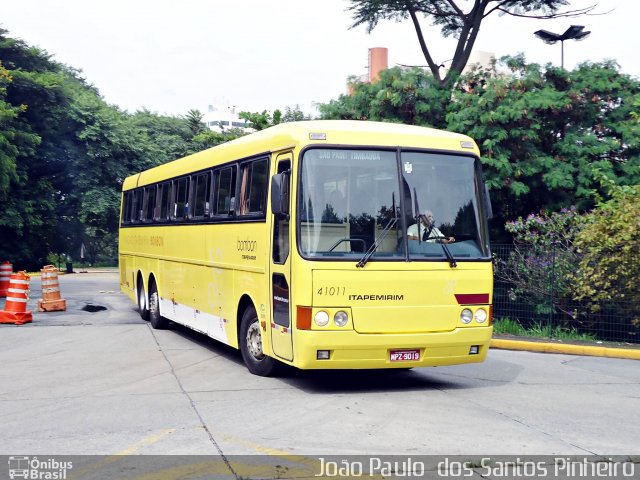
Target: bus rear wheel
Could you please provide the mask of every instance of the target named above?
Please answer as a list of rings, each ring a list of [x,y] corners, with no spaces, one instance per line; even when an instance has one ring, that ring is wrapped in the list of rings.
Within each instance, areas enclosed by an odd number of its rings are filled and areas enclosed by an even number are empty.
[[[159,296],[155,284],[151,284],[149,295],[149,317],[151,325],[155,329],[165,329],[168,325],[168,320],[160,315],[159,300]]]
[[[256,311],[252,306],[245,310],[240,323],[240,336],[239,340],[242,357],[245,364],[251,373],[260,376],[271,376],[275,371],[277,364],[276,360],[264,354],[262,347],[262,334]]]
[[[137,288],[137,296],[139,313],[142,319],[149,320],[149,311],[147,305],[146,296],[143,283],[140,281]]]

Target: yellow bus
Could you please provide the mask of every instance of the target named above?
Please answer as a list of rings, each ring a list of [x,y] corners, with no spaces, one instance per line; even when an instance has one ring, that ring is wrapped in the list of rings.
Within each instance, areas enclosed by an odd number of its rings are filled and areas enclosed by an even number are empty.
[[[350,369],[405,368],[479,362],[485,360],[491,337],[492,267],[487,228],[490,204],[483,180],[477,144],[468,136],[421,127],[365,121],[307,121],[281,124],[128,177],[123,184],[119,254],[120,288],[137,303],[142,317],[149,320],[154,328],[164,328],[171,322],[180,323],[239,350],[250,373],[268,376],[282,363],[302,369]]]

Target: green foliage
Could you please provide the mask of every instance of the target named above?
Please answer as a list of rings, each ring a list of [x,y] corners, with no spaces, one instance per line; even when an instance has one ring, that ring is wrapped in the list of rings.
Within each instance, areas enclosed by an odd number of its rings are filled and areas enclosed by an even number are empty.
[[[239,117],[247,121],[252,129],[259,131],[278,124],[282,122],[282,114],[280,110],[276,109],[272,114],[266,110],[259,112],[248,112],[244,111],[239,113]]]
[[[626,304],[631,311],[632,323],[640,328],[640,290],[639,286],[640,268],[640,185],[620,187],[603,175],[600,179],[606,187],[611,198],[606,201],[601,201],[592,211],[585,215],[585,225],[576,238],[576,245],[582,255],[576,272],[572,278],[575,282],[576,298],[588,301],[592,311],[597,312],[603,302],[614,302]]]
[[[288,122],[309,120],[310,116],[307,115],[300,109],[299,104],[292,108],[287,106],[283,115],[281,110],[277,109],[272,113],[266,110],[259,112],[250,112],[244,111],[239,113],[239,117],[247,121],[250,127],[257,131],[282,123]]]
[[[13,259],[17,265],[40,267],[57,233],[58,219],[56,212],[57,201],[63,190],[62,186],[66,179],[65,160],[70,151],[66,136],[68,123],[63,111],[68,105],[72,87],[68,81],[70,72],[59,65],[51,62],[47,54],[5,36],[6,31],[0,29],[0,57],[6,70],[4,77],[12,79],[1,92],[3,109],[17,115],[5,115],[0,136],[4,139],[2,150],[5,154],[3,162],[6,166],[7,155],[15,161],[15,169],[1,195],[3,199],[0,212],[0,235],[4,239],[0,247],[0,257]]]
[[[202,120],[205,114],[196,109],[192,109],[187,112],[185,118],[186,122],[189,129],[194,136],[206,130],[206,127]]]
[[[463,132],[475,138],[480,143],[487,179],[491,189],[493,203],[499,217],[509,219],[543,208],[555,210],[575,204],[582,210],[593,207],[593,192],[600,188],[594,174],[594,168],[599,168],[615,179],[630,183],[640,182],[640,133],[630,117],[630,104],[640,91],[640,84],[630,77],[619,73],[613,63],[585,64],[570,72],[548,66],[527,65],[522,57],[503,59],[511,69],[510,75],[476,72],[462,81],[471,81],[481,87],[458,89],[454,94],[447,120],[450,129]]]
[[[634,339],[640,332],[640,290],[638,286],[640,269],[640,186],[619,186],[605,175],[595,173],[610,200],[600,200],[594,209],[581,216],[573,209],[551,214],[532,215],[507,224],[507,230],[514,235],[515,244],[509,254],[496,257],[495,279],[511,287],[508,293],[511,301],[518,302],[519,306],[532,305],[534,312],[529,318],[542,317],[548,322],[560,320],[562,328],[586,329],[610,339]]]
[[[542,212],[536,215],[531,214],[524,219],[520,217],[515,221],[507,223],[506,230],[514,235],[514,247],[506,260],[496,259],[495,266],[496,278],[513,286],[510,294],[513,299],[533,305],[537,314],[550,314],[554,312],[562,312],[565,316],[564,320],[567,325],[575,320],[573,301],[571,276],[578,261],[574,240],[584,221],[574,208],[553,213]]]
[[[383,121],[445,128],[445,115],[450,93],[438,87],[432,76],[428,75],[423,69],[415,68],[404,70],[399,67],[395,67],[381,72],[379,81],[372,83],[364,83],[353,80],[351,84],[352,93],[348,95],[341,95],[338,99],[319,106],[322,119],[349,119]]]
[[[425,70],[392,68],[382,72],[380,81],[373,83],[353,83],[352,95],[344,95],[320,107],[322,118],[376,120],[431,126],[465,133],[476,139],[481,149],[485,178],[490,188],[495,217],[491,238],[505,240],[510,236],[502,229],[507,221],[541,210],[556,211],[576,205],[581,212],[593,207],[596,193],[604,194],[595,172],[598,168],[620,184],[640,184],[640,126],[636,115],[640,101],[640,82],[619,72],[614,62],[587,63],[570,72],[547,65],[527,64],[523,56],[502,58],[501,63],[508,71],[497,66],[487,69],[475,69],[461,79],[451,94],[438,88],[435,82]]]
[[[563,209],[559,212],[547,212],[543,211],[538,214],[530,214],[525,218],[520,217],[516,220],[506,224],[506,230],[514,236],[514,244],[519,245],[525,245],[534,247],[540,250],[548,250],[554,247],[564,250],[573,250],[573,244],[576,236],[580,231],[584,223],[584,219],[573,206],[569,209]]]
[[[574,328],[566,328],[555,325],[544,325],[539,323],[527,328],[523,326],[517,321],[507,317],[497,319],[494,323],[494,334],[499,335],[509,335],[525,337],[545,338],[570,341],[585,341],[592,342],[598,340],[595,335],[588,333],[582,333]]]
[[[14,105],[7,101],[7,87],[13,80],[9,71],[0,63],[0,201],[6,201],[10,181],[18,181],[16,165],[18,158],[25,155],[35,147],[40,141],[39,137],[31,133],[20,117],[25,111],[27,107],[23,105]]]
[[[127,175],[185,155],[194,149],[193,136],[185,119],[158,116],[145,111],[129,115],[108,104],[73,69],[53,61],[47,53],[6,36],[6,31],[0,29],[0,165],[0,235],[4,241],[0,244],[0,258],[12,260],[18,268],[39,269],[51,252],[77,256],[82,242],[86,245],[90,261],[104,259],[113,262],[116,257],[121,182]]]
[[[199,150],[194,142],[191,128],[183,119],[170,116],[161,115],[145,110],[141,110],[128,117],[126,127],[137,135],[137,141],[141,144],[141,149],[145,154],[145,162],[152,166],[163,164]],[[203,133],[209,130],[204,128]]]
[[[311,116],[304,113],[297,103],[293,108],[286,106],[285,111],[281,118],[282,123],[289,122],[310,120]]]
[[[6,94],[6,85],[12,80],[8,71],[4,68],[0,62],[0,158],[0,196],[8,189],[10,179],[15,178],[16,160],[19,151],[12,141],[15,133],[8,133],[8,127],[18,115],[20,110],[4,101]]]
[[[209,131],[202,122],[202,113],[194,109],[182,117],[163,116],[145,110],[130,114],[106,103],[95,88],[87,84],[77,71],[54,61],[46,52],[9,37],[5,30],[0,30],[0,170],[0,259],[11,259],[16,267],[37,270],[53,255],[78,260],[81,244],[85,245],[88,263],[104,262],[114,264],[117,258],[117,240],[122,180],[129,175],[239,137],[245,133],[237,128],[218,133]],[[306,118],[298,106],[271,115],[265,111],[257,121],[262,126]]]
[[[203,150],[235,139],[247,135],[242,129],[234,128],[232,129],[226,129],[221,132],[207,130],[197,135],[192,139],[197,151]]]
[[[631,117],[635,123],[636,125],[640,125],[640,97],[636,96],[631,103],[632,109],[633,109],[630,113]]]

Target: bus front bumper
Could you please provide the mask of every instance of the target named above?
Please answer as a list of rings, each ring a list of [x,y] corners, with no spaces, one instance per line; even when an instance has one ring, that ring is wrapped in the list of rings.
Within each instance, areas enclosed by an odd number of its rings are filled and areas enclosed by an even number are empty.
[[[294,347],[294,365],[301,369],[358,369],[403,368],[451,365],[469,363],[478,363],[485,360],[492,336],[493,327],[465,327],[446,332],[415,334],[360,334],[354,331],[338,331],[314,332],[298,331]],[[417,350],[419,356],[418,360],[398,359],[403,357],[412,358]],[[326,355],[327,359],[319,359]]]

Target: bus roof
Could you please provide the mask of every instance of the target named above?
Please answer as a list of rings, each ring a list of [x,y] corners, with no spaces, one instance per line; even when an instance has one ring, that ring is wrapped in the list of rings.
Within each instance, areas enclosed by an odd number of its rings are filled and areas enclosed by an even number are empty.
[[[448,151],[459,151],[479,155],[478,147],[469,136],[431,128],[392,123],[350,120],[316,120],[308,121],[283,123],[188,156],[153,168],[126,178],[123,184],[123,191],[207,168],[220,164],[253,156],[287,149],[302,148],[308,145],[329,145],[333,146],[346,145],[381,147],[412,147]]]

